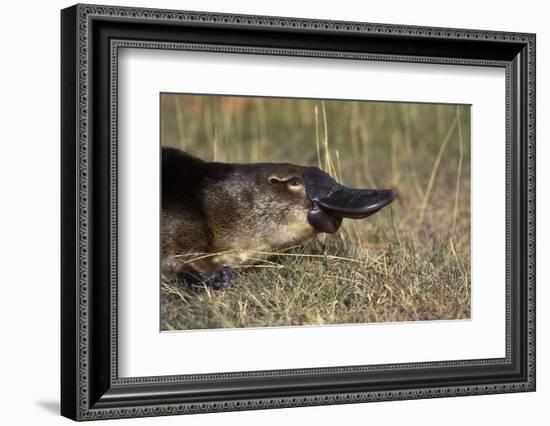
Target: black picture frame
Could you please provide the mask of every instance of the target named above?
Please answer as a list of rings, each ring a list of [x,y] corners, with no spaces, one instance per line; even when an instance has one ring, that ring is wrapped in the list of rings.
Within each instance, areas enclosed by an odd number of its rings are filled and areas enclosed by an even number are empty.
[[[253,16],[87,5],[76,5],[61,11],[61,91],[62,229],[61,338],[61,414],[75,420],[82,420],[238,410],[529,391],[535,391],[535,38],[533,34]],[[126,46],[165,49],[189,48],[246,53],[415,62],[503,67],[506,71],[506,206],[506,337],[506,358],[343,367],[185,376],[119,378],[117,372],[117,216],[116,119],[117,49]]]

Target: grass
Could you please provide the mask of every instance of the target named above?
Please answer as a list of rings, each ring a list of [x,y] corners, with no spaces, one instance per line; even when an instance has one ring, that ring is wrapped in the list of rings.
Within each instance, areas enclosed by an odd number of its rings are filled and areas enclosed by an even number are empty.
[[[179,147],[203,159],[231,162],[290,162],[303,165],[318,165],[343,183],[357,187],[392,188],[399,194],[393,205],[362,221],[345,220],[342,229],[332,236],[322,235],[304,246],[273,254],[265,261],[237,269],[233,286],[225,290],[190,291],[177,282],[163,281],[161,287],[161,330],[334,324],[376,322],[464,319],[470,317],[470,112],[468,106],[279,99],[178,95],[162,95],[162,144]]]

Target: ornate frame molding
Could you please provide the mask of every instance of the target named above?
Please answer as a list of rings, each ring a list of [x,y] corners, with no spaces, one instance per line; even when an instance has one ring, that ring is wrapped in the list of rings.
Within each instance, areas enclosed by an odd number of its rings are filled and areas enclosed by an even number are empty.
[[[77,354],[62,380],[62,413],[74,419],[85,420],[111,418],[315,405],[528,391],[535,390],[535,38],[533,34],[346,22],[147,9],[78,5],[64,11],[65,56],[67,73],[74,73],[74,87],[66,93],[76,95],[76,102],[66,106],[72,96],[64,97],[63,111],[74,108],[75,130],[64,137],[63,148],[70,146],[75,155],[63,159],[65,165],[64,177],[73,177],[74,181],[66,190],[75,192],[67,201],[75,215],[74,233],[67,225],[66,238],[74,238],[76,242],[63,253],[63,263],[74,262],[75,277],[64,278],[63,291],[72,291],[76,305],[70,308],[63,302],[63,322],[74,321],[71,329],[64,329],[64,352],[66,357]],[[233,373],[186,376],[169,376],[121,379],[117,373],[117,197],[117,94],[118,49],[127,47],[208,51],[248,54],[308,56],[360,60],[437,63],[502,67],[506,68],[507,146],[506,278],[506,358],[392,365]],[[373,35],[386,38],[407,37],[416,40],[504,43],[525,50],[521,60],[526,71],[524,81],[516,81],[518,63],[513,60],[410,55],[273,47],[236,46],[207,43],[110,39],[109,50],[110,127],[110,245],[110,318],[109,341],[111,345],[108,386],[116,391],[126,386],[169,385],[173,383],[216,382],[221,380],[275,377],[295,377],[311,374],[325,376],[335,374],[431,368],[467,367],[511,364],[514,314],[512,307],[512,253],[513,227],[519,224],[512,222],[513,190],[524,191],[521,200],[526,203],[525,269],[526,273],[524,315],[526,323],[525,374],[522,379],[500,383],[425,387],[404,387],[394,390],[319,393],[309,395],[224,399],[206,401],[127,404],[115,401],[118,394],[103,402],[90,387],[92,374],[97,374],[97,368],[91,365],[90,358],[94,349],[91,342],[96,338],[92,331],[90,286],[92,251],[91,225],[94,209],[92,188],[94,184],[91,157],[91,117],[93,110],[92,49],[98,49],[93,45],[92,24],[97,20],[146,24],[208,25],[235,28],[272,29],[297,33],[312,31],[329,34]],[[517,159],[512,147],[513,140],[519,130],[512,127],[512,120],[519,107],[526,130],[525,159]],[[524,182],[513,180],[512,160],[525,162]],[[512,104],[519,90],[524,90],[526,106]],[[78,395],[73,399],[68,396],[69,391]],[[74,45],[66,40],[72,36]]]

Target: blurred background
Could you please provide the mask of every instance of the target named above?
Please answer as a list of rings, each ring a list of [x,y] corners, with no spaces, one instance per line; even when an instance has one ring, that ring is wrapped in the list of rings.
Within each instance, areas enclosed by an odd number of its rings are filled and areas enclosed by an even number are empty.
[[[393,188],[399,195],[390,208],[362,221],[345,220],[343,229],[331,237],[323,236],[306,250],[310,253],[327,253],[366,262],[360,278],[351,266],[335,262],[327,267],[327,279],[331,285],[345,286],[359,298],[350,302],[358,315],[349,315],[350,308],[342,305],[340,315],[323,308],[302,315],[282,317],[270,315],[257,323],[248,319],[227,320],[226,325],[214,320],[215,312],[203,312],[199,327],[316,324],[332,322],[354,322],[468,318],[470,313],[470,107],[466,105],[425,104],[203,95],[161,94],[161,145],[178,147],[204,160],[228,162],[288,162],[306,166],[319,166],[343,184],[366,188]],[[190,327],[181,314],[171,315],[172,310],[165,311],[168,317],[180,319],[165,322],[166,329]],[[274,280],[263,271],[247,276],[247,282]],[[291,268],[318,269],[319,264],[309,260]],[[336,312],[341,301],[336,300]]]

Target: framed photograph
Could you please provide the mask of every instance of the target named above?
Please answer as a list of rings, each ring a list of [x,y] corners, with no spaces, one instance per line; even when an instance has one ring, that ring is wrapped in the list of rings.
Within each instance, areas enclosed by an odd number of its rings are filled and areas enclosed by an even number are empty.
[[[69,419],[84,420],[471,395],[535,390],[535,34],[531,34],[87,5],[77,5],[61,11],[62,87],[62,340],[61,413]]]

